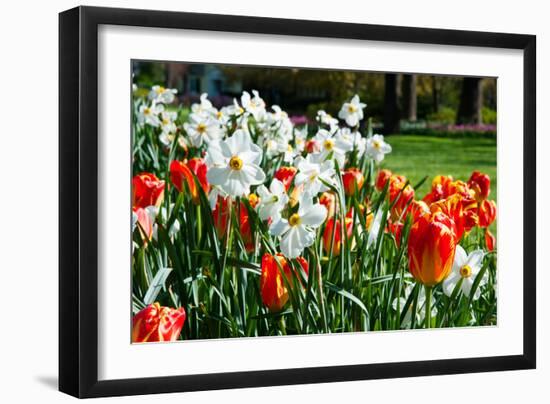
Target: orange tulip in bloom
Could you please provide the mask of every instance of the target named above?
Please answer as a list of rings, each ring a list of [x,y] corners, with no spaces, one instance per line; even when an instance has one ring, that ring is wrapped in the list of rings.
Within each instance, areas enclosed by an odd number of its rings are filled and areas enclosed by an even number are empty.
[[[185,191],[184,182],[186,183],[194,202],[198,202],[199,198],[198,189],[197,189],[193,174],[197,176],[199,182],[206,193],[208,192],[209,186],[208,182],[206,178],[207,167],[203,159],[195,158],[186,163],[181,161],[175,160],[170,163],[170,178],[173,185],[177,188],[180,193]]]
[[[484,200],[479,203],[478,209],[479,225],[480,227],[485,228],[491,225],[496,218],[496,203],[492,200]]]
[[[457,193],[431,204],[430,207],[431,212],[442,212],[451,218],[452,218],[455,224],[457,240],[461,238],[465,232],[469,232],[478,222],[478,218],[476,208],[477,202],[472,198],[467,198]]]
[[[323,235],[323,246],[326,253],[330,255],[331,247],[332,245],[332,254],[335,256],[339,255],[341,251],[342,241],[342,232],[341,221],[332,217],[327,220],[325,229]],[[346,235],[348,240],[352,237],[353,233],[353,219],[349,217],[345,217],[345,225]]]
[[[364,181],[364,177],[360,170],[356,168],[350,168],[342,173],[342,177],[344,188],[345,194],[348,196],[355,194],[356,190],[358,191],[362,188]]]
[[[281,267],[288,282],[293,283],[293,272],[290,265],[285,257],[279,253],[274,256],[266,253],[262,256],[261,271],[260,288],[262,300],[264,304],[272,312],[280,312],[287,302],[289,297],[287,288],[282,274],[280,269]],[[302,257],[296,258],[307,275],[308,273],[308,262]]]
[[[133,318],[132,337],[132,341],[137,343],[150,342],[175,341],[181,333],[186,317],[186,311],[181,307],[178,309],[160,306],[160,304],[156,302],[139,311]]]
[[[474,191],[476,199],[480,202],[484,200],[489,196],[490,192],[490,177],[486,174],[482,173],[478,171],[474,171],[471,176],[468,182],[468,186]]]
[[[431,190],[422,200],[428,204],[433,203],[446,198],[453,193],[451,190],[453,181],[453,177],[449,176],[439,175],[433,178]]]
[[[442,212],[435,213],[422,216],[418,220],[411,228],[408,243],[408,247],[409,269],[414,278],[419,282],[429,287],[436,285],[445,279],[451,271],[453,263],[457,241],[454,221]]]
[[[274,177],[275,178],[282,182],[287,192],[289,191],[290,187],[295,176],[297,171],[297,167],[288,167],[284,166],[282,167],[281,167],[275,172]]]
[[[132,206],[135,208],[145,208],[148,206],[160,206],[164,194],[165,182],[158,179],[154,174],[148,173],[143,173],[133,177],[132,182]]]

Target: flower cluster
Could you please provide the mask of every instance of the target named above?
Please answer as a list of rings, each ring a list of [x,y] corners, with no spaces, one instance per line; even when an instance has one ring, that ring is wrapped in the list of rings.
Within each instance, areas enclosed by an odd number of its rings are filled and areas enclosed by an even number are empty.
[[[133,340],[137,342],[173,340],[185,336],[193,338],[205,332],[241,336],[253,332],[251,322],[260,321],[255,333],[270,332],[262,310],[281,314],[290,304],[297,330],[307,330],[313,317],[327,333],[326,293],[339,302],[334,311],[357,304],[366,318],[365,299],[373,299],[371,282],[379,275],[383,281],[402,282],[401,287],[393,286],[384,301],[398,311],[409,293],[420,293],[410,286],[413,279],[426,287],[427,325],[436,307],[430,307],[432,288],[442,283],[441,293],[451,298],[459,290],[476,301],[488,279],[484,264],[487,253],[494,250],[496,241],[489,229],[496,216],[496,205],[490,196],[490,177],[475,170],[467,182],[440,175],[433,179],[430,190],[422,199],[408,179],[380,166],[393,148],[364,121],[366,104],[356,95],[344,102],[335,118],[322,109],[316,114],[316,126],[307,125],[308,120],[294,121],[277,105],[268,106],[257,91],[245,92],[228,105],[217,108],[205,93],[187,110],[172,105],[176,100],[177,91],[154,85],[146,99],[135,100],[134,174],[132,199],[135,279],[134,295],[138,304],[134,318]],[[474,228],[483,231],[484,243],[473,248],[466,241]],[[408,265],[410,275],[386,276],[392,265]],[[165,273],[154,268],[175,268],[174,276],[153,281]],[[249,286],[251,273],[259,276],[256,292]],[[342,318],[333,320],[334,327],[349,328]],[[301,309],[298,302],[316,305],[314,309]],[[186,306],[192,318],[184,328]],[[280,332],[286,332],[286,325],[279,323]],[[315,283],[309,278],[311,272],[317,275]],[[323,281],[332,288],[327,293]],[[159,288],[159,282],[171,287]],[[397,326],[404,324],[398,316]]]

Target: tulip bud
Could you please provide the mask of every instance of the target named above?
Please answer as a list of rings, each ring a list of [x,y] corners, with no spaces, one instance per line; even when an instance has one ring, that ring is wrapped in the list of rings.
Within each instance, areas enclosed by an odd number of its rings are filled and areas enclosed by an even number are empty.
[[[490,226],[496,218],[496,203],[492,200],[484,200],[480,202],[478,207],[479,227],[486,228]]]
[[[413,188],[409,185],[405,185],[407,181],[403,182],[396,180],[390,180],[390,184],[389,191],[390,201],[393,205],[391,212],[391,217],[393,221],[398,221],[405,215],[404,211],[410,206],[411,201],[414,200],[415,193]]]
[[[184,308],[175,309],[167,307],[162,307],[159,303],[155,302],[141,310],[133,317],[132,336],[132,341],[136,343],[149,342],[176,341],[179,336],[186,318],[186,313]]]
[[[401,243],[402,232],[404,225],[401,221],[396,223],[392,223],[388,224],[388,228],[390,232],[394,235],[397,246],[398,247],[400,247]]]
[[[152,239],[153,233],[153,225],[154,221],[149,212],[148,209],[140,208],[133,208],[133,212],[134,218],[136,224],[139,229],[140,234],[145,244]]]
[[[307,152],[308,153],[317,153],[321,151],[321,148],[317,140],[313,139],[309,139],[311,140],[307,140],[305,145],[305,149]]]
[[[293,180],[297,172],[297,168],[295,167],[288,167],[284,166],[282,167],[281,167],[275,172],[274,177],[275,178],[282,182],[285,187],[286,191],[288,192],[292,183]]]
[[[448,216],[441,212],[437,212],[429,215],[421,216],[411,228],[408,243],[409,270],[415,279],[419,282],[427,286],[433,286],[441,282],[448,276],[452,269],[457,241],[454,221]]]
[[[493,252],[496,246],[496,239],[494,235],[487,229],[485,233],[485,239],[487,250],[491,252],[492,250]]]
[[[289,297],[287,288],[281,270],[281,268],[290,286],[293,281],[293,272],[285,257],[281,254],[272,255],[267,253],[262,256],[260,286],[261,296],[264,304],[272,312],[277,312],[281,311],[287,302]],[[308,274],[308,262],[302,257],[298,257],[297,259],[306,274]]]
[[[250,253],[254,251],[256,246],[250,224],[249,212],[246,206],[242,201],[238,207],[235,203],[230,204],[232,199],[228,198],[218,197],[217,203],[212,213],[214,225],[217,231],[218,236],[220,240],[224,240],[227,232],[228,221],[230,218],[230,205],[235,209],[239,209],[236,215],[239,219],[238,228],[239,226],[239,231],[244,243],[246,252]]]
[[[319,198],[319,203],[323,205],[327,210],[327,217],[331,217],[334,216],[335,211],[337,204],[337,200],[336,195],[332,192],[330,192],[326,191],[328,192],[323,192]]]
[[[143,173],[133,177],[132,182],[132,206],[135,208],[145,208],[149,206],[158,206],[162,203],[164,192],[165,182],[158,179],[154,174],[148,173]]]
[[[323,246],[325,251],[327,255],[331,253],[331,246],[333,256],[337,256],[340,254],[342,245],[342,228],[339,220],[332,217],[327,220],[325,230],[323,234]],[[346,235],[348,240],[352,238],[353,232],[353,219],[346,217],[345,222]]]
[[[187,163],[187,165],[196,176],[204,191],[207,196],[210,188],[207,178],[207,174],[208,168],[206,162],[203,158],[191,158]]]
[[[474,171],[471,176],[468,182],[468,186],[474,191],[476,200],[479,202],[486,200],[490,193],[490,177],[486,174],[482,173],[478,171]]]
[[[364,181],[364,177],[360,170],[356,168],[350,168],[342,173],[342,178],[344,187],[345,195],[350,196],[354,194],[362,188]]]
[[[191,170],[184,162],[173,160],[170,165],[170,179],[172,183],[179,192],[185,192],[185,187],[184,183],[186,183],[189,190],[194,201],[198,201],[198,193],[194,178]]]

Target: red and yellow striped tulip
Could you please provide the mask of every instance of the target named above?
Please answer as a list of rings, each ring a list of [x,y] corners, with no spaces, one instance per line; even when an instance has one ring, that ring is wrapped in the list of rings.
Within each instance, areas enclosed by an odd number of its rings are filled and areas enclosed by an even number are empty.
[[[342,178],[345,194],[349,196],[353,195],[362,188],[364,181],[364,177],[362,173],[359,169],[355,168],[350,168],[342,173]]]
[[[450,273],[452,269],[457,241],[454,220],[442,212],[437,212],[432,214],[428,214],[421,217],[411,227],[408,244],[409,271],[418,282],[430,287],[439,283],[445,279]]]
[[[136,343],[151,342],[176,341],[179,336],[183,327],[186,317],[186,313],[183,307],[176,309],[168,307],[164,307],[156,302],[141,310],[133,317],[132,336],[132,341]]]
[[[490,179],[489,175],[482,173],[478,171],[474,171],[471,176],[468,182],[468,186],[474,191],[476,200],[479,202],[486,200],[490,193]]]
[[[132,204],[133,208],[145,208],[149,206],[158,206],[162,203],[165,186],[165,182],[158,179],[154,174],[148,173],[143,173],[133,177],[132,182]]]
[[[342,246],[342,232],[341,221],[332,217],[327,220],[325,229],[323,235],[323,246],[326,254],[331,254],[331,246],[332,248],[332,255],[337,256],[340,254]],[[353,232],[353,219],[349,217],[345,217],[345,226],[346,236],[348,240],[352,238]]]
[[[294,275],[290,265],[282,254],[271,255],[266,253],[262,256],[260,286],[260,290],[263,304],[272,312],[277,312],[281,311],[287,302],[289,297],[288,291],[281,270],[289,283],[292,284]],[[298,257],[297,259],[306,274],[308,274],[308,262],[302,257]]]

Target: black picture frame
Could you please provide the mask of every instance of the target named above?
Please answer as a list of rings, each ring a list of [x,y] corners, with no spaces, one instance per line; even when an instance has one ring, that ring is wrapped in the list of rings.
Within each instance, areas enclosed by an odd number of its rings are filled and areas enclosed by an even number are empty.
[[[527,35],[328,22],[143,10],[79,7],[60,13],[59,19],[59,306],[59,390],[80,398],[204,390],[360,380],[535,368],[536,364],[536,77],[536,36]],[[98,140],[98,28],[100,24],[235,32],[412,43],[518,49],[523,51],[524,68],[523,111],[524,182],[523,197],[523,355],[489,357],[288,369],[98,381]]]

